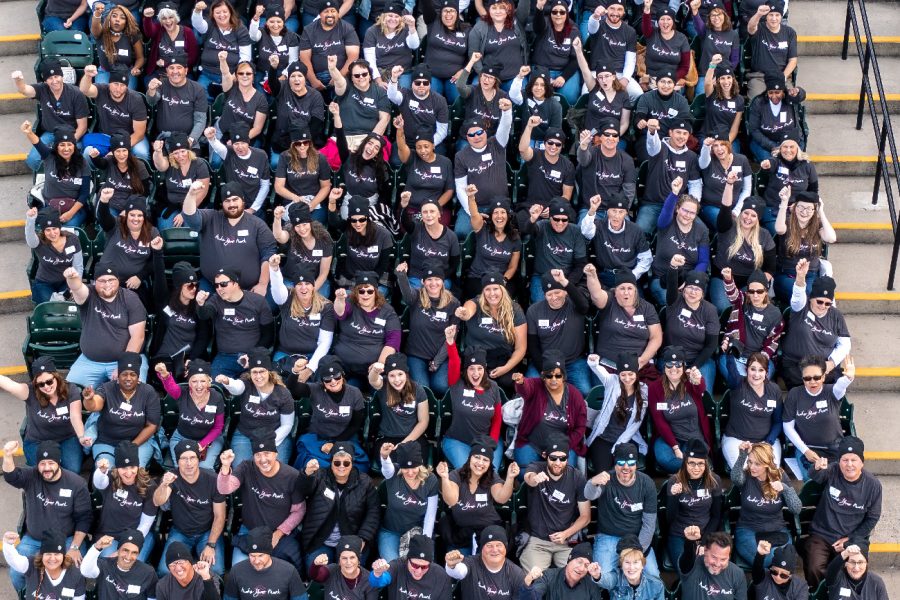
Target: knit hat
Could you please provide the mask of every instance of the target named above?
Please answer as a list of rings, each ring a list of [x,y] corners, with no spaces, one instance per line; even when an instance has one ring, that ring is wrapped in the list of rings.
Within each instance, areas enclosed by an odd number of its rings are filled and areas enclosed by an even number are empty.
[[[546,436],[542,449],[545,455],[548,456],[554,452],[562,452],[567,454],[569,451],[569,441],[566,435],[557,432]]]
[[[166,141],[166,148],[169,153],[180,149],[190,149],[188,137],[185,133],[177,132],[173,132]]]
[[[619,373],[626,372],[632,372],[637,373],[639,370],[639,361],[637,355],[633,353],[622,353],[618,355],[616,366]]]
[[[292,123],[289,129],[290,139],[292,144],[297,142],[306,141],[311,141],[311,132],[307,126],[296,123]]]
[[[776,13],[783,14],[785,5],[781,0],[769,0],[768,4],[770,11]]]
[[[431,80],[432,76],[431,72],[427,65],[423,64],[419,64],[411,73],[413,80]]]
[[[216,276],[223,276],[227,277],[230,281],[235,282],[239,282],[240,278],[240,272],[236,268],[232,267],[222,267],[216,272]]]
[[[267,526],[261,526],[253,529],[247,533],[246,540],[246,548],[249,554],[254,553],[271,554],[273,550],[272,543],[272,532]]]
[[[243,190],[237,183],[226,183],[221,187],[220,197],[223,202],[234,197],[244,200],[245,195]]]
[[[249,143],[250,139],[250,129],[245,123],[239,122],[231,125],[229,132],[230,139],[232,143],[243,142]]]
[[[705,290],[708,283],[708,276],[705,272],[693,270],[686,273],[684,283],[685,286],[694,286]]]
[[[358,271],[354,280],[354,286],[369,285],[375,286],[377,288],[379,279],[378,274],[372,271]]]
[[[709,449],[703,439],[693,438],[687,441],[685,452],[685,456],[687,457],[707,459],[709,455]]]
[[[787,544],[789,545],[776,547],[773,554],[772,566],[786,570],[793,573],[796,568],[798,561],[797,551],[792,544]]]
[[[408,372],[407,358],[405,354],[397,352],[388,356],[384,362],[384,373],[387,374],[392,371],[399,370],[404,372]]]
[[[262,452],[277,452],[277,447],[274,432],[268,433],[268,434],[262,431],[258,431],[256,435],[252,437],[252,445],[253,453]]]
[[[141,355],[135,352],[124,352],[117,362],[117,370],[120,375],[126,371],[131,371],[135,373],[140,373],[142,362]]]
[[[798,202],[803,202],[812,204],[817,205],[820,203],[820,197],[817,192],[809,191],[796,192],[788,202],[792,204]]]
[[[828,298],[833,300],[835,296],[836,283],[833,278],[827,276],[823,276],[816,279],[813,283],[809,297],[812,298]]]
[[[130,76],[130,72],[127,68],[117,67],[113,67],[109,72],[109,84],[116,83],[127,85],[129,81]]]
[[[95,281],[101,277],[106,276],[112,276],[118,278],[119,274],[118,270],[112,265],[108,265],[94,272],[94,278]]]
[[[193,564],[193,557],[189,548],[183,543],[179,541],[173,542],[167,547],[165,557],[166,565],[170,565],[174,562],[181,560],[185,560]]]
[[[139,211],[145,215],[148,213],[148,207],[146,197],[131,193],[123,210],[126,214],[132,211]]]
[[[410,537],[409,546],[407,555],[407,559],[413,559],[424,560],[430,562],[434,562],[434,543],[430,537],[420,534]]]
[[[488,75],[497,78],[499,78],[502,71],[502,65],[493,64],[484,66],[482,70],[482,75]]]
[[[297,202],[290,205],[288,209],[288,214],[289,220],[292,226],[295,226],[300,224],[311,223],[312,221],[310,206],[303,202]]]
[[[672,70],[666,69],[662,69],[657,71],[655,75],[658,83],[662,79],[670,79],[674,84],[675,80],[675,74]]]
[[[336,455],[341,454],[347,454],[352,458],[354,455],[355,447],[349,442],[335,442],[332,447],[329,453],[329,457],[333,459]]]
[[[689,133],[693,133],[693,125],[691,121],[687,120],[680,120],[677,119],[669,121],[669,131],[678,130],[684,130]]]
[[[135,545],[139,551],[142,547],[144,542],[144,536],[138,529],[126,529],[117,536],[116,540],[120,549],[123,545],[127,543]]]
[[[343,552],[351,552],[355,554],[359,560],[363,549],[363,540],[357,536],[351,535],[348,535],[339,537],[335,550],[336,556],[338,559]]]
[[[748,277],[747,283],[748,287],[752,283],[756,283],[761,284],[767,291],[769,288],[769,281],[763,272],[757,269],[752,272]]]
[[[565,287],[553,277],[549,270],[541,276],[541,281],[542,289],[545,293],[549,291],[556,290],[565,290]]]
[[[446,277],[446,276],[442,268],[438,266],[427,268],[422,278],[423,281],[429,278],[437,278],[443,281]]]
[[[338,358],[332,355],[327,355],[321,359],[319,363],[319,367],[317,371],[318,375],[322,378],[342,376],[344,372],[342,364]]]
[[[62,76],[62,68],[60,62],[56,60],[46,60],[42,62],[40,69],[41,80],[45,81],[51,77],[56,76]]]
[[[567,562],[577,559],[582,558],[592,561],[593,557],[593,552],[591,544],[588,542],[583,542],[576,545],[571,551],[568,557]]]
[[[187,55],[177,54],[166,59],[166,66],[178,66],[187,67]]]
[[[53,373],[57,372],[57,368],[54,359],[50,356],[45,355],[37,358],[32,362],[31,369],[33,374],[44,372]]]
[[[367,198],[358,196],[351,196],[348,203],[348,217],[359,216],[364,216],[368,218],[369,214],[369,202]]]
[[[714,71],[714,75],[717,79],[722,76],[733,76],[734,72],[730,64],[723,61],[717,65]]]
[[[263,368],[267,370],[273,370],[273,365],[269,351],[269,349],[259,347],[253,349],[247,353],[247,370],[250,370],[254,368]]]
[[[766,207],[765,203],[760,197],[752,196],[745,199],[741,207],[741,211],[747,210],[751,210],[756,213],[758,218],[762,218]]]
[[[131,150],[130,145],[130,140],[124,135],[120,133],[116,133],[111,135],[110,134],[109,146],[110,152],[118,149],[122,149]]]
[[[178,442],[175,448],[176,459],[180,459],[183,454],[187,452],[193,452],[199,458],[201,452],[198,443],[192,440],[187,439],[183,439]]]
[[[546,143],[547,140],[555,140],[560,142],[564,144],[566,138],[562,128],[551,127],[546,130],[544,138]]]
[[[614,287],[625,284],[629,284],[633,285],[637,288],[637,281],[633,273],[630,269],[623,269],[615,273],[614,282]]]
[[[54,530],[45,530],[41,538],[40,553],[43,554],[65,554],[66,542],[66,538],[61,532]]]
[[[37,458],[38,462],[45,460],[50,460],[60,465],[62,456],[60,447],[58,443],[53,441],[45,440],[40,443],[37,450]]]
[[[334,0],[325,0],[322,5],[320,10],[320,14],[326,10],[332,8],[339,9],[340,4]]]
[[[839,442],[837,456],[840,457],[846,454],[854,454],[860,458],[863,462],[865,460],[864,453],[864,443],[860,438],[853,436],[846,436]]]
[[[411,441],[397,445],[393,453],[398,468],[414,468],[422,466],[424,462],[422,454],[421,446],[418,441]]]
[[[198,281],[197,269],[187,261],[179,261],[173,265],[172,274],[173,287],[178,290],[184,285],[188,283],[197,283]]]
[[[670,345],[664,349],[662,356],[663,362],[676,362],[685,363],[685,353],[683,347],[676,345]]]
[[[638,456],[638,450],[636,445],[630,442],[626,442],[616,446],[614,453],[614,460],[637,460]]]
[[[295,274],[294,286],[300,283],[307,283],[314,284],[317,278],[318,273],[315,267],[311,265],[304,264],[302,265],[298,265]]]
[[[802,135],[800,130],[796,127],[790,129],[783,132],[782,135],[781,143],[784,143],[786,141],[792,141],[800,145],[802,139]]]
[[[495,443],[492,439],[485,436],[481,436],[471,445],[470,450],[469,457],[476,456],[483,456],[489,459],[492,459],[496,446]]]
[[[550,217],[559,216],[567,216],[571,222],[573,217],[571,203],[563,197],[556,196],[550,200],[548,211]]]
[[[623,193],[619,191],[613,191],[608,193],[607,197],[603,199],[603,204],[606,206],[607,210],[612,209],[619,209],[628,210],[630,207],[630,203]]]
[[[75,135],[75,131],[73,128],[66,125],[62,125],[54,128],[54,147],[58,146],[59,143],[65,142],[76,143]]]
[[[114,460],[116,468],[123,468],[135,466],[139,466],[139,458],[138,447],[133,442],[125,440],[119,443],[115,449]]]
[[[52,207],[47,207],[39,212],[36,223],[41,229],[52,228],[60,228],[62,224],[61,223],[60,214],[58,210]]]
[[[305,76],[308,74],[308,70],[305,64],[298,60],[289,64],[287,67],[287,73],[288,79],[294,72],[299,72]]]
[[[628,534],[621,537],[617,543],[616,548],[616,553],[619,554],[627,550],[638,550],[643,552],[643,548],[637,535],[632,534]]]
[[[482,290],[486,287],[490,285],[499,285],[505,287],[506,283],[503,278],[502,274],[496,271],[492,271],[484,274],[481,278],[481,282]]]
[[[565,374],[565,358],[563,354],[559,349],[551,348],[544,351],[542,358],[542,367],[541,371],[545,373],[550,372],[558,368],[562,370]]]
[[[785,78],[781,73],[767,73],[764,77],[764,81],[767,92],[772,91],[785,91],[786,87]]]
[[[499,525],[491,525],[482,530],[480,537],[480,547],[483,549],[485,545],[491,542],[501,542],[504,546],[508,546],[508,538],[505,529]]]
[[[478,347],[470,347],[465,350],[464,357],[464,362],[463,366],[466,367],[474,365],[479,365],[483,367],[487,367],[486,351],[484,348]]]

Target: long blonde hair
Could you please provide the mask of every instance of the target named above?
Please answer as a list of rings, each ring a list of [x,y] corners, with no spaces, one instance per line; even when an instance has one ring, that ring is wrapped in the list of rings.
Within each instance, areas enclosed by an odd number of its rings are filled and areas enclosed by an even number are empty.
[[[383,13],[377,17],[373,25],[378,28],[381,32],[385,36],[390,33],[398,33],[403,31],[404,27],[402,19],[402,15],[400,15],[401,19],[397,31],[392,31],[388,30],[385,17],[387,13]]]
[[[291,169],[296,173],[317,173],[319,165],[319,153],[311,142],[308,146],[308,150],[306,160],[299,155],[299,150],[293,142],[288,149],[288,156]]]
[[[769,500],[773,500],[778,496],[778,492],[772,487],[772,482],[777,481],[782,481],[783,476],[783,472],[775,462],[774,453],[772,446],[765,442],[753,443],[748,454],[753,457],[753,459],[764,467],[766,472],[766,479],[761,485],[764,497]],[[749,476],[749,467],[743,467]]]
[[[436,308],[439,309],[446,307],[454,298],[452,294],[446,288],[442,288]],[[419,303],[425,310],[429,310],[432,306],[432,302],[423,284],[419,291]]]
[[[515,345],[514,304],[508,292],[504,286],[500,286],[501,290],[501,298],[495,319],[500,325],[503,331],[506,341],[511,345]],[[482,313],[488,315],[492,315],[490,307],[482,292],[479,296],[477,302]]]
[[[292,318],[305,318],[310,314],[321,314],[324,309],[331,302],[316,290],[313,293],[313,299],[309,310],[304,309],[300,300],[296,293],[292,297],[290,312]]]
[[[760,236],[760,222],[758,218],[756,222],[750,231],[748,237],[745,237],[739,222],[736,220],[734,225],[735,229],[735,237],[727,252],[729,260],[733,258],[741,248],[745,241],[750,245],[754,258],[754,269],[760,269],[764,260],[764,252],[759,240]]]

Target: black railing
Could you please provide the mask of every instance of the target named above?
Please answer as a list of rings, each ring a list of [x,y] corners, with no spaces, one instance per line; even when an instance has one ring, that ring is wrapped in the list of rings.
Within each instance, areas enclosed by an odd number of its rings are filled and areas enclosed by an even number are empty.
[[[893,290],[900,249],[900,230],[893,192],[894,183],[900,183],[900,163],[898,159],[897,147],[892,128],[888,102],[877,60],[874,40],[867,15],[865,0],[848,0],[842,51],[842,59],[847,60],[851,32],[851,28],[862,73],[862,77],[856,123],[856,130],[862,129],[863,115],[867,104],[878,146],[878,152],[872,201],[873,205],[877,204],[883,181],[893,232],[893,246],[887,288]],[[872,85],[874,79],[875,88],[874,93]]]

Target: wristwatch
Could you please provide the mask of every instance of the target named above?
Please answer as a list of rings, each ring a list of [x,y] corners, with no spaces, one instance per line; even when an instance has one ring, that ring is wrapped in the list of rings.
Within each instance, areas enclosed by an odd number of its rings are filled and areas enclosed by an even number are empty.
[[[216,543],[210,542],[209,542],[205,545],[209,548],[214,549],[216,548]]]

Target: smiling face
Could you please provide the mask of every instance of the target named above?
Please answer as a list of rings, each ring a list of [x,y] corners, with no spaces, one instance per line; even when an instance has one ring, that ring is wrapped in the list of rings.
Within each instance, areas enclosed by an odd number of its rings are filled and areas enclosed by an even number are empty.
[[[183,452],[178,459],[178,470],[180,475],[186,478],[193,479],[199,472],[199,458],[195,452],[190,451],[186,452]]]
[[[184,559],[180,559],[174,561],[168,565],[169,570],[180,584],[184,585],[188,583],[193,579],[194,571],[189,561]]]
[[[484,366],[480,365],[469,365],[466,370],[469,381],[474,385],[480,385],[484,376],[485,370]]]
[[[126,543],[119,546],[117,558],[117,566],[124,571],[130,570],[138,559],[140,550],[134,543]]]
[[[113,152],[113,156],[118,164],[122,165],[126,163],[130,153],[128,148],[116,148]]]
[[[620,564],[622,571],[629,583],[639,583],[644,567],[643,555],[639,551],[635,550],[625,553],[620,560]]]
[[[555,158],[559,156],[561,152],[562,146],[562,142],[557,139],[549,139],[545,141],[545,147],[544,151],[547,157],[551,158]]]
[[[658,91],[663,95],[667,96],[673,93],[675,88],[675,81],[668,77],[661,77],[663,78],[658,78],[656,83]]]
[[[715,31],[720,31],[723,29],[725,20],[725,15],[724,11],[720,8],[717,7],[712,9],[709,13],[709,20],[712,26]]]
[[[144,224],[144,214],[142,210],[130,210],[126,216],[127,228],[132,232],[139,232]]]
[[[506,546],[501,541],[490,541],[482,547],[481,553],[484,560],[492,564],[496,564],[501,563],[505,560],[507,552]]]
[[[223,4],[220,4],[213,9],[212,15],[216,25],[222,28],[229,26],[231,17],[231,12],[227,5]]]
[[[483,127],[477,126],[472,126],[467,131],[467,139],[470,145],[475,149],[480,149],[486,146],[487,140],[487,133]],[[482,75],[482,80],[487,76]]]
[[[210,380],[208,375],[200,373],[202,374],[196,374],[190,377],[189,382],[190,389],[195,393],[202,394],[209,390]]]
[[[40,460],[37,466],[42,478],[46,481],[54,481],[61,475],[60,466],[55,460]]]
[[[672,129],[669,133],[669,138],[672,146],[679,149],[685,147],[690,137],[690,132],[684,129]]]
[[[495,307],[499,305],[503,298],[502,286],[498,284],[489,284],[483,288],[482,294],[489,306]]]
[[[537,77],[532,86],[532,95],[535,99],[540,100],[544,100],[547,96],[547,90],[544,78],[542,77]]]
[[[441,11],[441,21],[444,26],[448,28],[453,28],[456,24],[458,17],[458,12],[455,8],[451,7],[444,7]]]
[[[71,159],[74,154],[75,150],[75,144],[71,142],[65,141],[61,141],[56,144],[56,153],[62,158],[67,161]]]
[[[666,15],[662,16],[658,19],[659,30],[664,33],[669,33],[673,31],[674,27],[674,21],[671,16]]]
[[[850,556],[849,556],[845,564],[846,566],[846,570],[851,579],[855,581],[863,577],[867,570],[867,559],[861,554],[855,554]]]
[[[565,303],[567,296],[567,292],[564,290],[553,289],[545,292],[545,298],[550,308],[554,310],[559,310]]]
[[[727,156],[732,153],[731,144],[725,141],[718,140],[713,143],[712,148],[713,153],[719,161],[726,159]]]
[[[862,473],[864,463],[858,455],[851,453],[845,453],[840,457],[839,464],[840,471],[846,480],[852,482],[857,480]]]
[[[440,217],[440,208],[432,202],[426,202],[421,207],[420,212],[422,221],[425,225],[430,227],[439,223]]]
[[[747,379],[750,384],[757,386],[763,384],[767,378],[768,375],[767,368],[763,366],[760,362],[752,361],[747,365]]]
[[[359,569],[359,558],[355,552],[347,551],[340,552],[339,560],[341,572],[346,575],[355,575]]]
[[[676,220],[682,227],[687,228],[691,227],[697,216],[699,209],[699,205],[692,201],[683,201],[678,207],[676,211]]]
[[[52,572],[56,572],[61,569],[65,557],[64,553],[49,552],[41,554],[41,563],[45,569]]]
[[[266,21],[266,26],[270,34],[274,36],[280,35],[284,28],[284,21],[281,17],[277,16],[270,16]]]
[[[489,11],[488,10],[491,20],[496,24],[504,24],[509,13],[509,5],[506,1],[496,3],[490,6]]]
[[[400,369],[396,369],[389,372],[387,376],[390,386],[397,391],[402,390],[408,380],[408,376],[406,372]]]
[[[780,156],[784,159],[789,161],[794,160],[798,156],[799,150],[799,145],[795,141],[791,140],[786,140],[781,143],[780,148]]]
[[[270,554],[260,553],[250,553],[248,556],[251,566],[257,571],[261,571],[267,568],[272,564],[272,560]]]
[[[584,576],[588,574],[588,568],[590,564],[589,559],[582,557],[570,560],[566,565],[565,574],[568,581],[575,582],[579,581],[585,577]]]
[[[568,215],[564,214],[553,214],[550,219],[551,228],[557,233],[561,233],[565,232],[567,228],[569,223],[569,219]]]
[[[118,382],[121,390],[126,393],[130,393],[135,390],[139,382],[138,373],[130,369],[123,372],[118,373]]]
[[[127,467],[118,467],[116,468],[118,476],[124,486],[134,485],[138,471],[138,466],[129,466]]]
[[[278,463],[276,452],[266,451],[258,451],[253,454],[253,461],[259,471],[265,476],[269,476],[274,474]]]
[[[362,155],[365,160],[374,160],[382,150],[382,144],[378,139],[370,138],[365,144],[362,151]]]
[[[351,70],[351,75],[353,84],[359,91],[366,91],[369,89],[371,81],[371,74],[367,66],[360,64],[356,64]]]
[[[707,547],[703,556],[704,564],[711,575],[717,575],[723,572],[728,567],[731,552],[731,548],[724,548],[716,544],[712,544]]]
[[[345,452],[339,452],[331,459],[331,469],[334,476],[339,482],[347,480],[352,470],[352,456]]]
[[[328,29],[330,29],[335,26],[336,23],[339,16],[339,11],[335,8],[327,8],[320,13],[320,19],[324,26]]]
[[[473,477],[477,479],[486,473],[491,467],[491,462],[489,458],[479,454],[470,456],[469,461],[469,466]]]
[[[619,482],[624,485],[629,485],[634,481],[637,468],[635,464],[628,464],[636,461],[631,461],[617,460],[614,469],[615,473]]]
[[[186,67],[179,64],[170,64],[166,66],[166,74],[170,83],[177,87],[179,87],[185,83],[187,71]]]
[[[742,229],[747,230],[753,229],[759,223],[759,217],[756,211],[752,209],[744,209],[740,215],[740,224]]]
[[[687,474],[691,480],[696,480],[703,476],[706,470],[707,462],[705,459],[699,458],[686,457],[686,462],[685,460]]]
[[[427,294],[432,298],[436,298],[439,297],[444,288],[444,283],[441,278],[432,276],[424,279],[423,284]]]
[[[609,24],[616,26],[621,22],[625,14],[625,10],[623,4],[619,2],[612,4],[607,8],[606,19]]]

